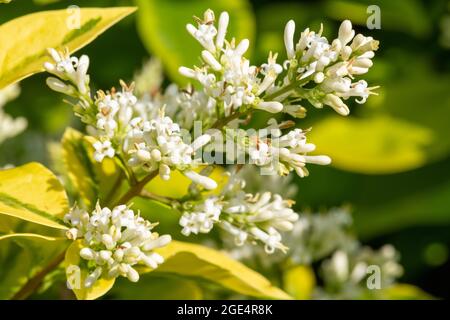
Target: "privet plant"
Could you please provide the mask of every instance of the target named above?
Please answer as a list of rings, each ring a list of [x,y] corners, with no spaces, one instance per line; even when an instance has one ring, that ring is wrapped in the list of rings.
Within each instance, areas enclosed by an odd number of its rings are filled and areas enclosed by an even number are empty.
[[[308,266],[317,261],[322,261],[323,287],[314,288],[313,298],[355,297],[366,289],[367,268],[371,265],[378,265],[382,273],[382,286],[389,286],[402,271],[396,251],[390,246],[383,247],[379,252],[363,247],[350,233],[351,219],[346,209],[335,209],[327,213],[314,214],[298,213],[293,209],[294,201],[287,198],[296,194],[289,175],[308,176],[308,165],[329,165],[332,159],[324,155],[313,155],[316,146],[308,140],[309,128],[297,128],[298,119],[304,118],[308,107],[331,108],[340,115],[347,116],[350,111],[345,101],[353,100],[362,105],[377,87],[371,87],[359,77],[369,71],[379,41],[354,32],[350,20],[342,22],[336,39],[330,41],[322,36],[322,29],[317,32],[309,29],[296,33],[294,20],[289,21],[284,29],[285,61],[280,61],[278,53],[270,52],[265,63],[255,67],[246,57],[250,40],[236,39],[226,33],[230,15],[222,11],[217,20],[213,11],[207,10],[203,17],[186,26],[187,31],[202,47],[197,66],[180,66],[179,72],[192,83],[184,88],[172,84],[161,90],[160,66],[154,59],[136,78],[136,83],[120,82],[120,89],[92,91],[88,56],[73,57],[66,48],[51,48],[44,68],[50,75],[46,84],[53,90],[65,95],[75,113],[86,126],[86,136],[73,130],[64,136],[69,143],[68,153],[86,152],[81,163],[89,162],[86,173],[112,166],[115,180],[103,189],[89,194],[89,177],[78,176],[69,188],[79,188],[77,201],[57,222],[72,243],[65,253],[65,262],[68,284],[80,298],[95,298],[109,291],[116,277],[124,277],[133,282],[139,281],[140,275],[149,271],[163,269],[165,260],[173,258],[173,247],[184,245],[171,237],[191,239],[201,234],[209,234],[211,238],[202,242],[249,266],[262,271],[285,266]],[[132,204],[137,196],[179,214],[179,234],[158,234],[158,223],[146,219]],[[175,197],[159,194],[157,188],[150,191],[147,184],[157,181],[162,184],[172,181],[189,181],[184,195]],[[266,125],[261,126],[253,117],[259,113],[272,115]],[[277,292],[264,289],[258,296],[281,298],[289,296]]]

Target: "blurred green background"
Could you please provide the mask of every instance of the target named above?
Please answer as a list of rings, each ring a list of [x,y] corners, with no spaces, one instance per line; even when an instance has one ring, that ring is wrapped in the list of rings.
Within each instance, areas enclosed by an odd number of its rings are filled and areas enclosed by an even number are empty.
[[[184,25],[191,20],[193,14],[200,16],[209,6],[217,11],[225,9],[230,12],[232,31],[238,38],[249,37],[253,44],[251,55],[253,64],[261,64],[267,57],[268,50],[277,51],[284,57],[283,33],[284,25],[291,18],[297,23],[297,34],[307,26],[317,30],[323,22],[325,36],[335,38],[340,20],[349,19],[354,23],[356,30],[380,40],[381,45],[374,60],[374,66],[364,78],[372,85],[380,85],[379,96],[371,97],[365,105],[352,105],[352,115],[346,119],[336,115],[331,109],[319,110],[308,109],[308,117],[299,124],[302,128],[313,127],[311,139],[317,146],[320,153],[330,155],[334,161],[331,167],[310,167],[311,177],[294,181],[299,185],[298,209],[324,210],[334,206],[351,205],[356,231],[363,242],[376,247],[386,243],[394,244],[401,253],[405,274],[401,281],[417,285],[434,296],[449,298],[450,272],[448,254],[450,239],[450,140],[448,127],[450,119],[450,2],[446,0],[401,0],[379,1],[372,0],[328,1],[162,0],[109,0],[95,1],[16,0],[8,5],[0,5],[0,23],[28,13],[77,5],[81,7],[139,5],[139,12],[117,24],[80,52],[90,55],[92,81],[94,88],[107,88],[117,85],[118,79],[131,80],[134,74],[151,55],[159,56],[164,65],[168,81],[182,81],[175,71],[179,65],[191,65],[197,62],[199,47],[185,32]],[[69,126],[80,128],[79,121],[73,117],[71,108],[63,103],[60,96],[45,87],[45,75],[40,74],[23,81],[21,85],[22,93],[18,99],[8,104],[4,110],[13,115],[25,117],[29,124],[26,132],[0,145],[0,166],[8,164],[20,165],[30,161],[38,161],[50,166],[49,149],[52,143],[58,142],[65,128]],[[377,4],[381,11],[381,30],[367,30],[367,6]]]

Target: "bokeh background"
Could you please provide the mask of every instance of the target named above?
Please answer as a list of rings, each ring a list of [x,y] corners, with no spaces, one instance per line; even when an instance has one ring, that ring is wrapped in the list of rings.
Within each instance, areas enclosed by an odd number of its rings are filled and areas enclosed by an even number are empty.
[[[324,210],[335,206],[350,205],[355,222],[355,232],[364,243],[376,247],[389,242],[399,250],[405,273],[401,280],[418,286],[436,297],[450,298],[450,274],[449,262],[450,224],[450,0],[394,0],[384,1],[366,0],[330,1],[162,0],[101,0],[72,1],[38,0],[17,0],[12,4],[0,7],[0,23],[28,13],[77,5],[81,7],[138,5],[138,13],[123,20],[81,51],[90,56],[93,85],[98,88],[117,86],[117,79],[130,80],[150,56],[156,56],[162,60],[168,81],[182,82],[176,71],[179,65],[196,64],[199,47],[185,32],[184,25],[192,19],[192,14],[199,16],[209,7],[218,10],[226,9],[230,12],[232,32],[239,38],[248,37],[253,45],[251,55],[253,64],[263,63],[270,49],[284,55],[283,34],[284,24],[290,19],[295,19],[298,32],[309,26],[317,30],[323,22],[325,36],[333,38],[342,19],[351,19],[357,30],[380,40],[381,45],[374,60],[374,66],[364,78],[372,85],[380,85],[379,95],[370,97],[365,105],[352,105],[351,117],[341,118],[330,109],[318,110],[308,109],[308,115],[301,127],[314,127],[310,138],[317,146],[320,153],[330,155],[334,161],[331,167],[310,167],[311,178],[294,180],[299,189],[297,207],[304,210]],[[61,101],[61,96],[45,87],[45,75],[40,74],[21,82],[21,96],[5,107],[6,112],[16,117],[20,116],[28,119],[27,131],[0,144],[0,167],[9,164],[20,165],[30,161],[38,161],[51,167],[51,146],[58,141],[67,126],[80,127],[79,121],[73,117],[71,108]],[[377,4],[381,10],[381,30],[366,30],[367,6]]]

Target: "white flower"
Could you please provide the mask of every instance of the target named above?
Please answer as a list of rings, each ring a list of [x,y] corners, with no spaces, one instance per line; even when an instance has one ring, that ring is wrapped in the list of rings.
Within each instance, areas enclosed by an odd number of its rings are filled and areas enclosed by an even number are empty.
[[[289,172],[294,171],[301,177],[307,176],[308,172],[305,166],[308,163],[323,165],[328,165],[332,160],[326,156],[309,156],[308,153],[315,150],[315,145],[306,142],[306,133],[298,128],[292,130],[285,135],[281,135],[279,128],[282,124],[278,125],[274,119],[270,119],[268,128],[264,131],[268,134],[249,135],[248,140],[248,146],[244,144],[245,150],[249,155],[251,162],[265,170],[264,174],[277,174],[283,176],[289,174]],[[271,137],[267,137],[270,133]]]
[[[110,141],[108,140],[107,140],[103,142],[97,141],[93,144],[94,149],[95,149],[94,155],[94,159],[98,162],[102,162],[105,157],[113,158],[115,154],[115,151]]]
[[[79,252],[81,258],[90,262],[89,267],[90,272],[83,285],[88,288],[92,286],[99,277],[114,278],[120,276],[127,277],[130,281],[135,282],[139,280],[139,273],[132,267],[138,264],[154,269],[164,261],[163,257],[153,251],[153,250],[167,245],[172,240],[169,235],[160,236],[151,230],[155,226],[124,205],[120,205],[112,209],[102,208],[97,204],[96,209],[90,214],[82,210],[74,208],[63,218],[71,227],[68,233],[69,239],[82,239],[83,248]]]

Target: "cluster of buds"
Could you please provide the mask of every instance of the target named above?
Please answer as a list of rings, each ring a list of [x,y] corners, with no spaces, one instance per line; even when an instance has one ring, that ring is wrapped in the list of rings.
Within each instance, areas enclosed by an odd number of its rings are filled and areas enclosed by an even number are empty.
[[[364,280],[368,277],[369,266],[375,266],[379,271],[380,281],[378,289],[386,288],[396,281],[395,280],[403,274],[403,267],[398,263],[399,255],[393,246],[389,245],[385,245],[376,251],[368,247],[361,247],[349,252],[341,250],[336,251],[329,259],[323,262],[322,267],[325,291],[340,291],[344,298],[349,298],[344,295],[351,294],[357,295],[357,291],[363,291],[367,289],[367,285]]]
[[[288,249],[281,241],[282,237],[281,232],[291,231],[298,216],[292,209],[293,201],[284,199],[279,195],[268,192],[253,194],[247,193],[243,190],[245,186],[245,181],[234,176],[223,189],[220,197],[213,196],[195,205],[188,205],[183,215],[180,220],[180,224],[183,228],[182,233],[187,236],[191,234],[204,233],[210,232],[215,223],[223,230],[233,237],[236,245],[241,246],[247,242],[254,243],[262,243],[266,252],[270,254],[275,252],[276,248],[284,252]]]
[[[131,281],[136,283],[139,279],[139,274],[133,266],[140,264],[154,269],[164,261],[163,257],[153,250],[165,246],[172,240],[169,235],[160,236],[152,230],[155,225],[141,217],[125,205],[119,205],[112,209],[101,208],[98,203],[95,209],[91,214],[85,211],[75,207],[64,217],[64,221],[71,227],[67,233],[67,238],[75,240],[82,239],[82,248],[79,253],[89,271],[84,283],[85,288],[91,287],[99,277],[114,278],[120,276],[126,277]]]
[[[162,179],[168,180],[172,170],[179,170],[196,183],[207,189],[215,189],[216,183],[211,179],[197,174],[194,170],[201,162],[196,156],[196,151],[201,148],[210,141],[210,136],[206,134],[200,136],[191,143],[185,143],[186,137],[182,136],[180,126],[169,117],[165,115],[165,104],[160,104],[157,108],[147,108],[144,101],[140,101],[134,94],[134,85],[127,85],[121,80],[122,90],[118,92],[114,89],[106,92],[99,90],[94,100],[91,96],[87,71],[89,60],[87,56],[83,56],[79,59],[69,56],[67,52],[59,53],[55,50],[49,49],[50,55],[53,61],[45,63],[45,69],[59,78],[51,77],[47,79],[47,83],[52,89],[76,98],[75,111],[88,126],[86,130],[98,140],[93,145],[95,150],[94,159],[100,163],[106,158],[112,158],[117,155],[126,161],[130,167],[147,171],[158,171]],[[168,101],[170,96],[168,94],[164,101]],[[182,102],[178,101],[174,104],[178,105]],[[201,105],[197,103],[199,109]]]
[[[187,24],[187,30],[204,48],[201,54],[203,65],[192,68],[180,67],[179,71],[182,75],[200,82],[203,90],[208,96],[213,98],[225,117],[239,109],[252,107],[274,113],[282,110],[283,106],[279,101],[266,101],[262,97],[267,90],[272,87],[277,77],[283,70],[282,66],[276,63],[277,54],[270,54],[267,62],[260,67],[252,66],[244,56],[249,47],[249,39],[243,39],[238,43],[234,38],[229,41],[225,39],[229,21],[228,13],[222,11],[216,28],[214,12],[207,10],[203,19],[197,19],[198,26]]]
[[[314,107],[321,108],[325,105],[331,106],[338,113],[345,116],[349,114],[349,107],[342,101],[354,97],[360,97],[355,101],[361,104],[365,102],[368,97],[376,87],[368,87],[367,81],[361,80],[352,83],[354,76],[365,74],[373,64],[371,60],[374,56],[374,51],[378,50],[378,42],[371,37],[366,37],[361,34],[355,35],[351,22],[347,20],[343,21],[339,29],[338,38],[333,40],[330,44],[326,38],[322,36],[322,29],[317,33],[308,28],[302,32],[299,41],[294,45],[295,22],[290,20],[285,27],[284,38],[288,58],[283,65],[289,70],[283,81],[283,85],[295,84],[292,88],[283,93],[278,99],[295,98],[295,102],[306,98]],[[309,82],[314,83],[314,87],[310,89],[299,88],[296,83],[304,86]],[[285,110],[290,113],[295,113],[295,105],[291,105]],[[302,107],[298,105],[297,109],[302,115]],[[284,90],[282,86],[275,90]]]
[[[296,172],[298,176],[303,177],[309,175],[306,165],[308,163],[322,165],[327,165],[331,163],[331,159],[327,156],[322,155],[316,156],[307,155],[315,150],[315,145],[306,141],[306,131],[296,128],[283,135],[281,129],[289,125],[289,122],[278,124],[275,119],[270,119],[267,128],[258,131],[244,139],[244,148],[247,152],[251,163],[261,168],[262,174],[267,175],[277,174],[281,176],[286,176],[292,171]],[[242,142],[237,145],[243,145]]]

